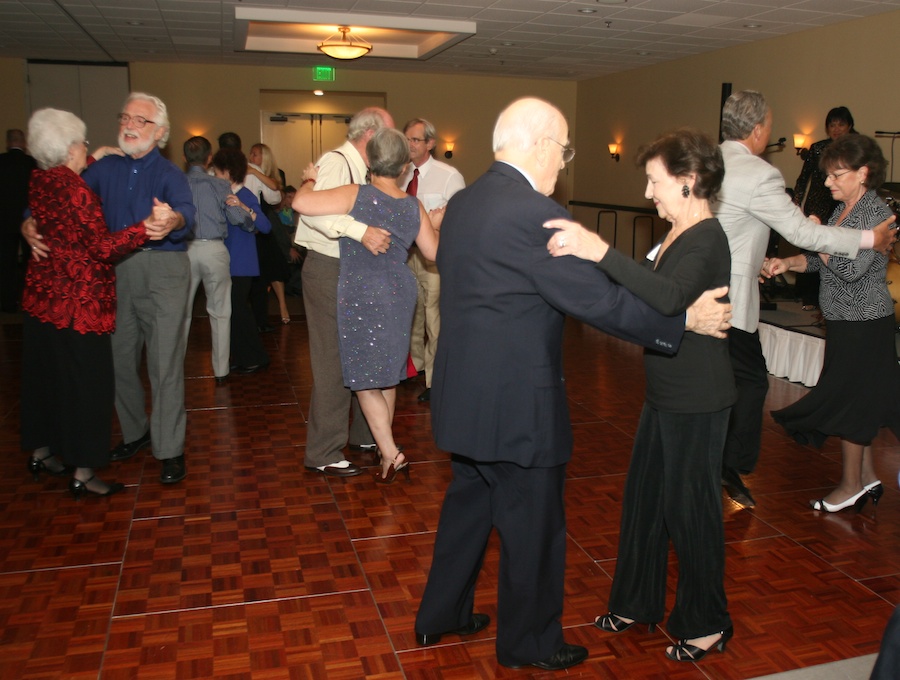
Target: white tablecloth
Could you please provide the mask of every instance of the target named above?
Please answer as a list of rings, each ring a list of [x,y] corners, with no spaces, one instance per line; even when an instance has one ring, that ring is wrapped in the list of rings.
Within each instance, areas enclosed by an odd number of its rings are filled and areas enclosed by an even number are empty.
[[[769,373],[811,387],[816,385],[823,366],[825,339],[787,330],[770,324],[760,323],[759,328],[760,341]]]

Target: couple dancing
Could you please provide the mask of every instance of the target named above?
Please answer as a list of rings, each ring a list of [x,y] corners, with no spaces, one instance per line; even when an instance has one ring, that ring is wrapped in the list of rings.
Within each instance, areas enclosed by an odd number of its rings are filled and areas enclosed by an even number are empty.
[[[300,214],[310,216],[349,214],[357,220],[389,231],[392,239],[389,247],[376,256],[359,242],[347,237],[340,238],[340,274],[337,293],[338,338],[344,384],[355,393],[377,446],[376,459],[381,461],[381,472],[374,475],[377,483],[392,483],[399,472],[409,476],[408,460],[393,439],[392,427],[396,398],[396,385],[405,377],[412,321],[417,295],[417,280],[406,264],[409,247],[415,243],[427,259],[435,260],[443,208],[427,214],[418,199],[405,193],[397,184],[410,160],[409,144],[404,134],[391,127],[377,130],[366,146],[372,184],[352,184],[315,192],[316,168],[310,164],[292,206]]]

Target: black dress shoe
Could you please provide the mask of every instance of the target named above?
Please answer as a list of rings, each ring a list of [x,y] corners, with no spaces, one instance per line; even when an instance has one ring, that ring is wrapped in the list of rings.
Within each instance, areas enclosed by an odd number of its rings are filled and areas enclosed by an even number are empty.
[[[184,455],[173,458],[161,460],[162,467],[160,477],[160,482],[164,484],[171,484],[176,483],[182,480],[186,477],[186,469]]]
[[[223,385],[227,383],[228,379],[228,374],[221,376],[217,376],[215,377],[215,381],[216,385]]]
[[[241,366],[237,365],[233,367],[233,371],[239,374],[251,374],[260,372],[265,370],[269,367],[269,363],[263,363],[255,365],[247,366]]]
[[[342,477],[351,477],[360,475],[363,471],[360,467],[352,463],[348,463],[348,466],[340,467],[334,464],[327,465],[319,467],[314,467],[306,466],[306,469],[314,472],[318,472],[327,476]]]
[[[430,388],[426,387],[426,388],[418,397],[419,402],[430,402]]]
[[[484,629],[489,625],[490,619],[487,614],[474,613],[468,624],[460,628],[442,633],[428,634],[416,633],[417,644],[425,646],[436,644],[440,642],[442,636],[446,634],[453,634],[463,636],[472,635]]]
[[[151,440],[149,429],[145,434],[138,439],[131,442],[121,442],[111,451],[110,458],[111,461],[120,461],[130,459],[141,449],[150,444]]]
[[[734,468],[724,467],[722,474],[722,483],[731,499],[740,505],[747,508],[754,508],[756,504],[749,489],[744,483],[739,473]]]
[[[272,325],[265,324],[265,325],[258,326],[258,332],[261,333],[269,333],[274,331],[274,327],[270,326]]]
[[[552,671],[565,669],[583,662],[588,656],[588,650],[584,647],[576,645],[564,644],[555,654],[548,658],[540,661],[533,662],[529,665],[543,669]],[[515,669],[522,668],[522,666],[506,666],[509,668]]]
[[[348,444],[348,449],[355,451],[359,451],[369,453],[373,452],[377,450],[377,444],[372,443],[370,444]]]

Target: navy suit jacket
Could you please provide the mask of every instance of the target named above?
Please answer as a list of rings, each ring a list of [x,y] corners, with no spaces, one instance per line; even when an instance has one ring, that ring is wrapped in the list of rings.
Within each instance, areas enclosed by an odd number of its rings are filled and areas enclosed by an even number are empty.
[[[562,368],[562,340],[565,315],[571,315],[617,337],[670,353],[677,351],[684,329],[684,315],[663,317],[624,288],[611,282],[593,263],[573,257],[551,258],[546,247],[552,232],[541,225],[550,218],[570,218],[569,213],[551,199],[534,190],[522,173],[506,163],[495,162],[486,174],[451,198],[442,224],[437,263],[441,278],[441,331],[436,357],[431,398],[433,431],[439,448],[482,462],[509,461],[525,467],[549,467],[566,463],[571,456],[572,436]]]

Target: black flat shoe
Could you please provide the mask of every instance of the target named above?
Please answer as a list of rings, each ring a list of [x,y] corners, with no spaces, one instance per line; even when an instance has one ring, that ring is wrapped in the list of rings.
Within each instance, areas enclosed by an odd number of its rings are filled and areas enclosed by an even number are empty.
[[[733,636],[734,632],[733,625],[720,632],[721,638],[711,645],[708,649],[704,650],[692,644],[690,644],[684,639],[681,640],[669,650],[666,651],[666,656],[671,660],[687,662],[693,662],[701,660],[708,652],[715,648],[720,652],[724,652],[727,643]]]
[[[606,632],[615,633],[623,632],[633,626],[637,621],[627,622],[621,617],[611,612],[596,618],[593,625]],[[656,625],[655,621],[647,624],[649,633],[654,632]]]
[[[583,662],[588,656],[588,651],[585,647],[576,645],[564,644],[555,654],[546,659],[530,663],[529,665],[546,670],[552,671],[565,669]],[[519,665],[509,665],[508,668],[515,669],[523,668]]]
[[[184,455],[173,458],[161,460],[162,467],[160,477],[160,482],[164,484],[173,484],[183,480],[186,476],[186,469]]]
[[[123,484],[119,483],[114,483],[106,485],[105,491],[99,491],[91,488],[91,482],[98,478],[91,476],[91,478],[83,482],[77,479],[72,479],[69,484],[69,489],[75,499],[78,500],[86,493],[104,497],[110,496],[120,492],[125,488]]]
[[[47,462],[53,455],[40,459],[32,457],[28,459],[27,470],[32,474],[33,479],[35,482],[39,481],[39,477],[41,472],[57,477],[62,477],[67,476],[71,473],[71,469],[64,465],[58,469],[53,469],[48,466]]]
[[[141,449],[151,443],[151,438],[149,430],[143,436],[131,442],[121,442],[111,451],[110,458],[111,461],[120,461],[130,459]]]
[[[474,613],[468,624],[458,629],[442,633],[430,634],[426,634],[416,633],[416,638],[418,645],[427,646],[439,643],[443,635],[448,634],[453,634],[463,636],[472,635],[479,632],[488,626],[490,622],[490,618],[487,614]]]

